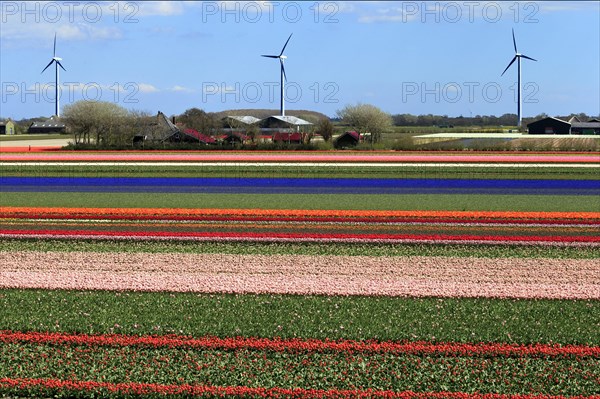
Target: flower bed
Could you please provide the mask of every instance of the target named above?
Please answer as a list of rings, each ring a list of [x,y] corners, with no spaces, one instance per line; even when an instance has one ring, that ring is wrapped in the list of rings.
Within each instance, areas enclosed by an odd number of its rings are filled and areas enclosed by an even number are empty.
[[[550,154],[234,153],[69,153],[4,155],[0,166],[10,165],[0,182],[5,197],[0,208],[0,237],[10,238],[0,251],[0,353],[0,395],[47,397],[189,397],[523,399],[600,399],[600,338],[594,329],[600,322],[599,233],[597,154]],[[67,162],[114,162],[122,177],[80,169],[62,170]],[[298,169],[309,163],[316,168],[352,165],[329,177],[326,170],[295,176],[293,169],[281,174],[273,164],[281,162]],[[372,175],[365,169],[355,174],[357,162],[396,167],[391,172]],[[506,166],[504,175],[468,173],[483,163]],[[441,162],[451,162],[454,169],[419,175],[420,163],[438,169]],[[189,163],[214,162],[210,174],[195,173]],[[513,163],[543,165],[523,177]],[[248,163],[254,168],[271,163],[270,168],[243,178]],[[45,177],[44,162],[52,162],[59,177]],[[41,162],[20,170],[21,161]],[[561,166],[557,173],[547,174],[548,167]],[[144,162],[155,162],[151,171],[145,169]],[[230,170],[220,175],[223,162]]]
[[[24,288],[166,292],[190,292],[203,293],[324,295],[351,295],[387,297],[433,297],[456,298],[473,297],[490,298],[567,299],[600,300],[600,279],[595,266],[598,259],[485,259],[462,257],[399,257],[379,256],[271,255],[119,253],[111,252],[97,253],[74,250],[69,252],[36,251],[0,252],[0,263],[4,264],[0,276],[0,288]]]
[[[524,346],[501,344],[414,343],[263,339],[206,337],[197,339],[173,336],[160,337],[152,336],[135,337],[116,335],[100,336],[53,334],[22,334],[5,331],[0,333],[3,344],[0,348],[1,370],[16,376],[0,379],[0,391],[50,394],[78,391],[84,394],[150,395],[157,394],[204,396],[297,397],[399,397],[517,398],[592,397],[595,393],[599,355],[597,347],[536,345]],[[499,386],[506,394],[493,393]]]
[[[536,153],[515,155],[510,153],[458,154],[433,154],[413,153],[407,154],[399,153],[379,152],[351,154],[327,153],[239,153],[163,152],[158,153],[138,152],[104,151],[100,152],[80,153],[67,152],[24,154],[5,154],[1,157],[4,162],[15,161],[87,161],[91,162],[108,161],[133,162],[137,161],[204,162],[331,162],[344,163],[367,162],[434,162],[471,163],[476,162],[499,163],[598,163],[598,153],[581,154],[565,153]]]

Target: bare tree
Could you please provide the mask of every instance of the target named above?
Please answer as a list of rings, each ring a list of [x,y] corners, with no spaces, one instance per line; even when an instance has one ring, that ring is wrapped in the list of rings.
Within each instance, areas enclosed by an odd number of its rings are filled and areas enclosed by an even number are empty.
[[[108,102],[90,101],[78,101],[64,107],[63,117],[67,125],[73,131],[76,144],[85,143],[89,144],[93,140],[97,145],[106,144],[117,141],[122,132],[129,112],[124,108],[116,104]]]
[[[315,129],[315,133],[321,135],[324,141],[327,142],[330,140],[333,135],[334,131],[334,126],[332,122],[327,118],[321,118],[317,123]]]
[[[371,133],[372,142],[378,142],[381,138],[381,133],[388,130],[392,124],[392,120],[391,116],[375,106],[368,104],[358,104],[356,105],[347,105],[342,109],[337,111],[337,115],[341,118],[343,122],[355,128],[360,133]]]

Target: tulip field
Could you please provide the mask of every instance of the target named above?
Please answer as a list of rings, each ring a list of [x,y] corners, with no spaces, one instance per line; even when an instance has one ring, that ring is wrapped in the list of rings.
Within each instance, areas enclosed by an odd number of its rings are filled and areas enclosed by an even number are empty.
[[[128,398],[147,397],[534,399],[600,398],[600,153],[513,153],[273,152],[68,152],[0,153],[0,397]]]

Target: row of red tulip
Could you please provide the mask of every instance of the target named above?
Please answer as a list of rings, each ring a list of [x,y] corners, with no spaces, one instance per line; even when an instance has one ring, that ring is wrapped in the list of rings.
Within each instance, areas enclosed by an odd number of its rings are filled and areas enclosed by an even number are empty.
[[[406,342],[302,339],[235,337],[220,338],[211,336],[198,338],[172,335],[160,336],[132,336],[115,334],[103,335],[70,334],[64,333],[0,331],[0,342],[15,342],[87,345],[125,346],[176,347],[235,350],[245,349],[295,352],[299,351],[306,352],[340,351],[353,352],[410,354],[422,355],[433,354],[448,356],[490,356],[549,357],[572,356],[580,358],[587,357],[600,358],[600,346],[534,344],[526,345],[499,343],[458,343],[454,342],[438,343],[422,341]]]
[[[59,207],[12,207],[0,206],[0,218],[22,218],[42,216],[46,218],[111,218],[109,217],[142,219],[149,218],[166,218],[176,220],[180,218],[211,217],[265,217],[288,218],[330,218],[334,220],[352,218],[364,218],[368,221],[379,218],[389,221],[393,219],[429,219],[454,221],[505,220],[513,222],[520,220],[526,220],[530,222],[538,222],[548,220],[553,220],[563,223],[570,221],[583,221],[600,222],[600,212],[527,212],[505,211],[445,211],[401,210],[316,210],[294,209],[222,209],[218,208],[202,209],[172,208],[81,208]]]
[[[284,233],[268,232],[264,233],[244,232],[183,232],[161,231],[150,232],[130,231],[108,231],[76,230],[0,229],[0,237],[13,237],[17,238],[26,237],[99,238],[158,239],[218,240],[286,241],[293,240],[306,242],[313,241],[360,242],[422,242],[449,243],[453,242],[464,243],[503,243],[546,244],[582,244],[597,245],[600,241],[600,236],[567,236],[485,235],[463,234],[459,235],[445,234],[333,234],[311,233]]]
[[[114,383],[90,381],[77,381],[50,379],[0,378],[0,388],[14,388],[22,390],[35,389],[69,391],[105,392],[112,393],[142,395],[154,394],[169,395],[191,395],[201,397],[224,397],[228,396],[241,397],[274,398],[332,399],[369,398],[404,399],[600,399],[600,395],[578,396],[545,395],[541,394],[508,394],[486,393],[448,392],[420,392],[404,391],[400,392],[369,390],[329,390],[296,388],[292,389],[278,388],[258,388],[242,386],[232,386],[228,387],[184,384],[180,385],[168,385],[130,382],[126,383]]]

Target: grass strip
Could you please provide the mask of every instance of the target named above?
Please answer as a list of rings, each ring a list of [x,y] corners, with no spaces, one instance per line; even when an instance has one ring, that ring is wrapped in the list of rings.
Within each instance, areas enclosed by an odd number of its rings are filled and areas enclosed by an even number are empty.
[[[597,212],[600,208],[600,197],[594,196],[517,195],[448,195],[442,194],[420,195],[400,195],[378,194],[369,195],[353,194],[201,194],[175,193],[154,193],[150,195],[143,193],[93,193],[13,192],[3,192],[0,198],[0,206],[45,207],[69,207],[180,208],[217,208],[226,209],[239,208],[250,209],[254,208],[285,209],[329,209],[348,210],[352,209],[375,210],[447,210],[470,211],[480,210],[485,211],[544,211]]]
[[[100,164],[80,165],[16,165],[4,164],[0,169],[0,176],[65,177],[187,177],[274,178],[413,178],[510,179],[553,179],[558,180],[567,179],[598,180],[598,171],[593,168],[541,168],[533,166],[529,167],[412,167],[408,166],[390,167],[367,166],[362,168],[339,166],[316,166],[308,164],[293,166],[241,166],[233,165],[192,167],[170,166],[163,165],[157,166],[149,165],[141,166],[124,164],[122,165],[104,165]]]
[[[373,297],[266,295],[251,295],[82,291],[0,289],[0,330],[103,334],[114,333],[136,335],[159,334],[174,334],[198,337],[210,335],[226,338],[231,336],[334,339],[422,340],[436,342],[500,342],[524,344],[543,343],[575,344],[596,346],[600,344],[600,301],[566,300],[530,300],[410,298]]]
[[[16,378],[66,378],[73,381],[97,381],[113,383],[128,382],[169,385],[190,383],[214,386],[244,386],[252,388],[294,388],[332,390],[365,390],[430,392],[435,391],[530,394],[573,395],[590,395],[599,393],[597,381],[600,377],[600,360],[593,358],[544,358],[492,356],[488,357],[438,356],[383,353],[320,352],[304,352],[294,353],[263,350],[198,350],[187,348],[155,348],[88,346],[6,343],[0,347],[0,375]]]
[[[354,256],[428,256],[494,258],[539,258],[568,259],[600,259],[600,247],[543,246],[537,245],[524,246],[518,245],[502,245],[428,244],[337,243],[333,245],[321,243],[296,243],[290,242],[257,244],[253,242],[210,242],[122,240],[108,240],[24,239],[3,238],[0,242],[0,251],[62,251],[138,253],[217,253],[247,255],[331,255]]]

